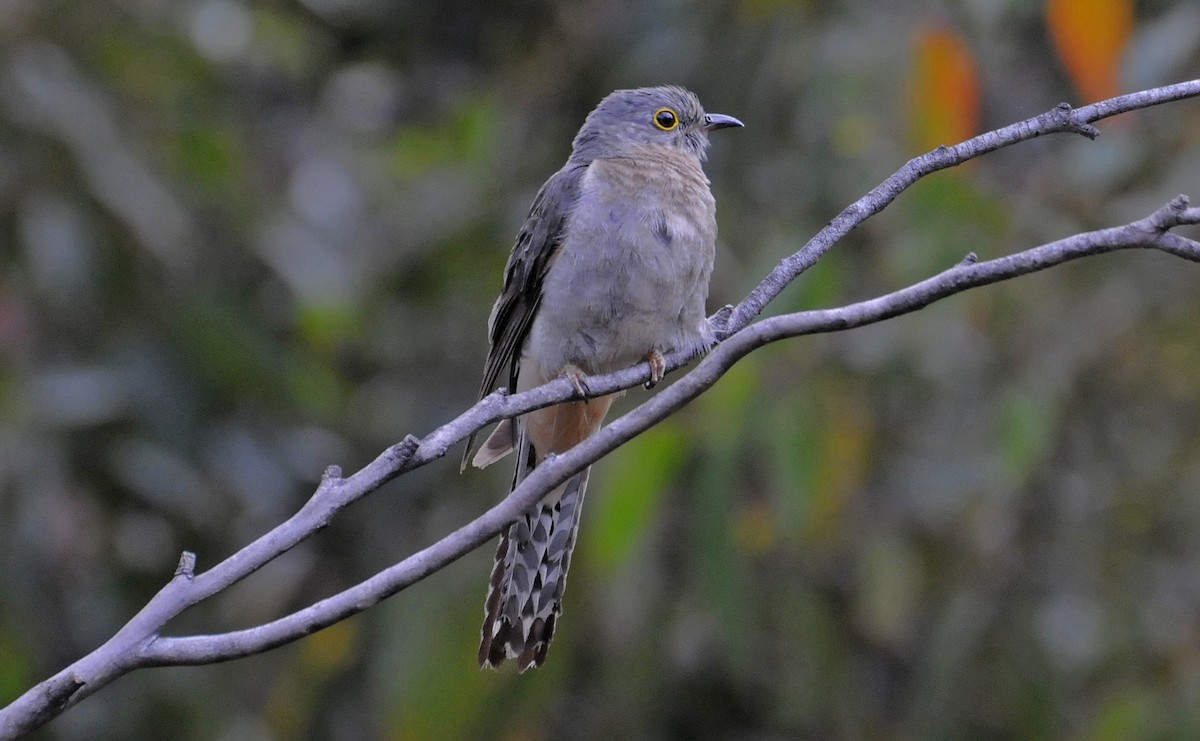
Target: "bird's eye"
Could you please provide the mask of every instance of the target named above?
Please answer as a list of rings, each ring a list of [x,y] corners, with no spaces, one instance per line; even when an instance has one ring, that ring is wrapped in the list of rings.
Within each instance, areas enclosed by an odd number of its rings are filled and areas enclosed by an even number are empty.
[[[674,110],[670,108],[660,108],[655,113],[653,119],[655,126],[661,130],[666,131],[671,131],[678,127],[679,121],[678,116]]]

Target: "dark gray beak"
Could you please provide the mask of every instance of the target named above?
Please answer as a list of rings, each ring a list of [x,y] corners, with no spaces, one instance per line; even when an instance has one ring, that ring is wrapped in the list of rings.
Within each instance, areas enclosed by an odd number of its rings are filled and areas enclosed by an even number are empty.
[[[704,121],[704,127],[706,131],[713,131],[719,129],[733,127],[744,127],[744,124],[739,120],[731,116],[715,113],[705,114]]]

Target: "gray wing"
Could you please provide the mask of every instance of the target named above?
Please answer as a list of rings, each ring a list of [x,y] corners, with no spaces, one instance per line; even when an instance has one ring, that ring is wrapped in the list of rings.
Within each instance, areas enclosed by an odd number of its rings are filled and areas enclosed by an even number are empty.
[[[569,163],[542,186],[518,235],[506,266],[504,285],[489,318],[489,349],[480,390],[480,398],[491,392],[497,384],[501,373],[507,371],[506,385],[510,391],[515,389],[522,347],[540,303],[544,278],[560,246],[565,224],[578,196],[580,180],[587,164]],[[468,440],[463,460],[464,466],[476,438],[473,433]]]

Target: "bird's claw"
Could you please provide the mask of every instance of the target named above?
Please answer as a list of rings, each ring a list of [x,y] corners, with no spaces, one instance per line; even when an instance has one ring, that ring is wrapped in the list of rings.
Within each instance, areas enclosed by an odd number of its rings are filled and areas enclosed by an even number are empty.
[[[726,305],[707,319],[708,328],[712,335],[712,344],[715,344],[727,337],[729,333],[729,329],[728,324],[734,311],[733,305]]]
[[[657,385],[664,377],[666,370],[666,361],[661,351],[657,349],[653,349],[647,353],[645,359],[649,364],[651,376],[649,381],[644,384],[644,388],[650,389]]]
[[[561,375],[569,380],[579,398],[583,400],[586,405],[587,399],[590,392],[586,380],[586,374],[578,366],[570,365],[563,369]]]

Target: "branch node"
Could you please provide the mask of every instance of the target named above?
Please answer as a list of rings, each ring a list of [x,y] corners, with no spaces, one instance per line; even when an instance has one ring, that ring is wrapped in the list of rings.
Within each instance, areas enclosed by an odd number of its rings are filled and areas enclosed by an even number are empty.
[[[1184,223],[1190,201],[1186,195],[1182,194],[1177,196],[1152,214],[1149,218],[1150,225],[1159,234],[1165,233],[1171,229]]]
[[[317,488],[309,498],[304,506],[306,508],[315,503],[322,500],[332,491],[340,487],[345,480],[342,476],[342,470],[340,466],[336,465],[329,465],[324,470],[322,474],[320,483]]]
[[[1068,102],[1060,102],[1051,112],[1053,118],[1068,130],[1082,135],[1089,139],[1094,140],[1100,135],[1100,131],[1089,123],[1076,117],[1074,108]]]
[[[388,459],[389,467],[392,472],[390,478],[398,475],[413,457],[421,444],[421,439],[414,435],[404,435],[404,439],[388,448],[384,455]]]
[[[968,266],[977,263],[979,258],[975,252],[972,251],[967,253],[959,264],[961,266]]]
[[[392,446],[388,450],[388,456],[395,466],[399,467],[405,464],[415,453],[420,445],[420,439],[409,433],[402,441]]]
[[[46,699],[52,706],[60,711],[64,710],[74,695],[85,686],[85,682],[76,672],[72,672],[58,681],[52,680],[46,690]]]
[[[196,561],[196,553],[188,551],[183,551],[180,558],[174,574],[174,578],[183,578],[191,581],[194,576]]]

